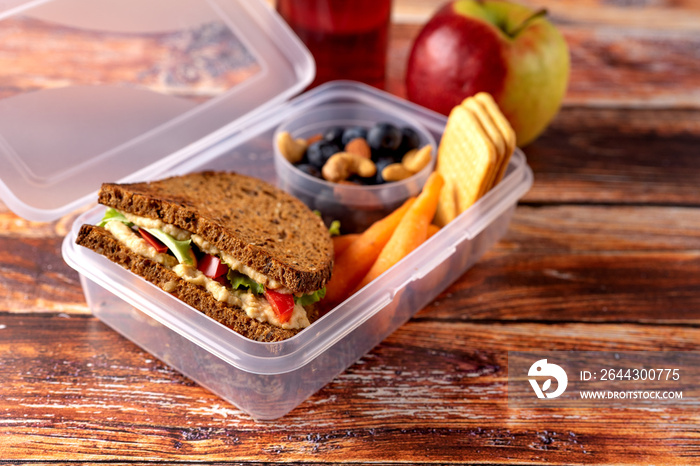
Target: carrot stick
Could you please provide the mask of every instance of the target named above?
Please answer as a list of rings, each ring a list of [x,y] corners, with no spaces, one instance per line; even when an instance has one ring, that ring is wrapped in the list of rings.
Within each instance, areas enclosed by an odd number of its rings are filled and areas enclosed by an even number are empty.
[[[358,234],[345,234],[347,235],[335,236],[332,238],[334,249],[334,254],[336,258],[340,256],[360,235]]]
[[[440,229],[440,227],[434,224],[430,224],[428,227],[427,234],[427,238],[425,239],[428,239],[438,232]]]
[[[336,258],[333,275],[327,284],[324,302],[330,304],[335,304],[339,303],[348,297],[351,291],[369,270],[390,238],[403,217],[414,202],[416,198],[410,198],[403,205],[387,216],[375,222],[353,242],[349,245],[345,251]]]
[[[433,172],[428,179],[421,193],[396,228],[391,238],[383,249],[367,274],[360,282],[355,290],[361,288],[382,274],[423,243],[427,238],[429,226],[434,217],[438,202],[440,191],[444,183],[442,176],[438,172]]]

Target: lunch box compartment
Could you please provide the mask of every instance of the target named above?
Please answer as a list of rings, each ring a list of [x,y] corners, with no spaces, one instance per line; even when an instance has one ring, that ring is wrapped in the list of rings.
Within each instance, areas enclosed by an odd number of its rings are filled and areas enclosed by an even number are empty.
[[[376,221],[387,216],[412,196],[417,196],[434,168],[437,150],[437,144],[432,134],[415,121],[408,119],[408,114],[387,111],[358,102],[333,102],[326,105],[317,105],[310,111],[297,114],[279,125],[274,135],[275,142],[282,132],[289,132],[293,139],[302,138],[306,139],[325,132],[328,128],[336,126],[347,128],[358,126],[368,128],[377,123],[387,122],[399,127],[409,127],[415,130],[420,138],[419,148],[428,145],[433,149],[430,163],[417,173],[401,181],[368,186],[349,185],[329,182],[304,173],[284,158],[276,144],[274,148],[279,187],[301,200],[311,209],[320,212],[327,226],[335,219],[343,219],[341,226],[344,233],[357,233],[363,231]]]
[[[66,261],[80,271],[84,290],[93,313],[109,326],[182,373],[257,419],[273,419],[282,416],[301,403],[360,358],[424,307],[475,263],[506,231],[518,200],[531,186],[532,174],[521,151],[516,149],[503,181],[471,208],[441,230],[390,270],[291,339],[273,343],[262,343],[248,340],[103,257],[73,243],[82,223],[96,223],[102,216],[105,207],[96,206],[76,220],[63,245]],[[167,175],[203,170],[233,170],[279,184],[273,153],[274,133],[282,122],[313,111],[318,106],[353,103],[409,116],[439,140],[446,121],[444,117],[365,85],[349,82],[333,82],[312,90],[275,109],[274,113],[258,120],[243,132],[212,147],[172,169]]]

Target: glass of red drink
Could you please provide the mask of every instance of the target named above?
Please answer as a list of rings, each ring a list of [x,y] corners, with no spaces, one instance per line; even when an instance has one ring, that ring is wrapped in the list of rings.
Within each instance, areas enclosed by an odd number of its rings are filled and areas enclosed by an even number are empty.
[[[277,10],[310,50],[316,62],[317,72],[312,87],[327,81],[338,79],[349,79],[363,82],[379,88],[384,88],[388,32],[390,21],[392,0],[277,0]]]

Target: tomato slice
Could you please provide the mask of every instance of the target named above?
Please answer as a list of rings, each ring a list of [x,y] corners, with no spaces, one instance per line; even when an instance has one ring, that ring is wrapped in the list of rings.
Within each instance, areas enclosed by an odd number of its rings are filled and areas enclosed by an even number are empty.
[[[228,272],[228,267],[226,264],[222,263],[219,257],[210,254],[206,254],[197,264],[197,268],[206,276],[213,279],[216,279],[222,276]]]
[[[294,300],[292,294],[284,294],[271,290],[265,289],[265,295],[268,301],[277,315],[280,322],[285,323],[289,321],[292,315],[294,307]]]
[[[231,286],[231,282],[228,279],[226,275],[222,275],[220,276],[212,279],[214,280],[220,284],[225,287],[229,287]]]
[[[159,240],[153,236],[153,235],[141,228],[138,228],[138,231],[142,238],[149,244],[155,248],[158,253],[164,253],[168,251],[168,247]]]

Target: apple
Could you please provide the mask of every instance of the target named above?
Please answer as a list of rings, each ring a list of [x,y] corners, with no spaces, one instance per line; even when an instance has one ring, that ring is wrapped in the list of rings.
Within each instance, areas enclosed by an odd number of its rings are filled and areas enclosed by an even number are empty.
[[[446,4],[426,23],[413,44],[407,66],[406,82],[407,98],[412,101],[446,115],[465,98],[482,91],[490,92],[515,130],[518,146],[524,146],[534,140],[556,115],[566,91],[570,65],[568,46],[562,35],[546,18],[546,10],[533,10],[518,4],[502,1],[457,0]]]

